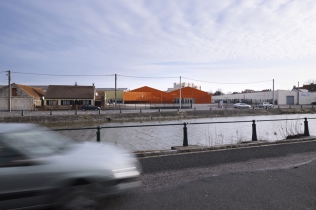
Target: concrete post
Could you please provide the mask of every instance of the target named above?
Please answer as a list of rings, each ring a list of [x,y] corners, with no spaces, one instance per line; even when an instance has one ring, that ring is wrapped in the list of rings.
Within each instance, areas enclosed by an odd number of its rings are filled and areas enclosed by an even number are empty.
[[[183,128],[183,135],[184,133],[183,138],[183,146],[188,146],[188,141],[187,130],[187,126],[186,128],[187,123],[183,123],[184,127]]]
[[[304,136],[310,136],[309,131],[307,118],[305,116],[304,127]]]
[[[97,128],[96,136],[97,138],[97,142],[100,142],[100,129],[101,129],[99,125]]]
[[[252,120],[253,124],[252,125],[252,141],[257,141],[257,137],[256,128],[255,120]]]

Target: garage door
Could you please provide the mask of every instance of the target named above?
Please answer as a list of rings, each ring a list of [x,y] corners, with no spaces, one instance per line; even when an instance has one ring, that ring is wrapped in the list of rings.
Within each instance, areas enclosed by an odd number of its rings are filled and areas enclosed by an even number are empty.
[[[286,104],[289,105],[294,105],[294,96],[286,96]]]

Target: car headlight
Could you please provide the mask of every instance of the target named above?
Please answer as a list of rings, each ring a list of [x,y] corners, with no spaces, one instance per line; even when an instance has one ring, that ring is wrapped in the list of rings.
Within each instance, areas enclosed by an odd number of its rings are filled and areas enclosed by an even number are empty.
[[[137,169],[136,167],[128,167],[130,168],[114,169],[112,171],[113,173],[115,178],[118,179],[133,177],[139,176],[140,174],[140,173]]]

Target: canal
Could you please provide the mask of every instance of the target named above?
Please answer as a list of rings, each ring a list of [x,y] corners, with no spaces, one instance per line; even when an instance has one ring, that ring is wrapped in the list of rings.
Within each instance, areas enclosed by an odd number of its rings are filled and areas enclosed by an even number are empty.
[[[227,117],[213,118],[205,118],[177,120],[171,121],[143,121],[139,122],[109,123],[100,124],[95,122],[73,123],[43,124],[46,126],[54,129],[59,128],[72,128],[95,127],[99,126],[104,127],[142,125],[150,125],[180,123],[188,123],[187,128],[189,145],[193,145],[210,146],[228,144],[235,144],[242,141],[250,141],[252,136],[252,120],[256,120],[257,134],[258,140],[263,140],[274,141],[284,139],[288,136],[304,132],[304,121],[300,118],[316,118],[316,114],[303,114],[299,115],[280,115],[258,116]],[[101,128],[101,143],[110,143],[127,149],[132,151],[157,150],[162,150],[169,149],[173,146],[181,146],[183,142],[183,125],[172,125],[168,126],[133,127],[115,128]],[[96,128],[89,130],[80,130],[58,131],[78,141],[96,141]],[[308,122],[310,135],[316,136],[316,119],[309,119]],[[234,122],[237,121],[248,121],[250,122],[228,123],[200,124],[191,124],[189,123],[212,122]],[[293,120],[265,121],[260,120],[277,120],[279,119],[295,119]]]

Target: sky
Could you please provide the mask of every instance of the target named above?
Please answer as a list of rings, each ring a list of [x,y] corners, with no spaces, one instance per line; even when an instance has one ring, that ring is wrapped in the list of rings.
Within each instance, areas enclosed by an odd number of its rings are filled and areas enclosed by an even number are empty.
[[[295,85],[301,85],[316,78],[316,0],[154,0],[66,0],[0,0],[0,84],[4,85],[8,83],[7,71],[11,70],[11,82],[26,85],[94,85],[98,88],[115,88],[115,74],[117,88],[135,89],[146,85],[164,91],[173,87],[174,83],[185,82],[200,86],[203,91],[214,92],[219,89],[224,93],[239,92],[246,89],[258,90],[269,89],[276,89],[290,90]]]

